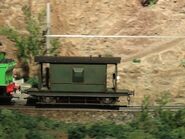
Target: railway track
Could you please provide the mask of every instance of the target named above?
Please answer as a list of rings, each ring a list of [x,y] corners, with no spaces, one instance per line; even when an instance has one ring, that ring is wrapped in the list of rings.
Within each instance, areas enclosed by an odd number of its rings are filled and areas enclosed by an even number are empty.
[[[2,105],[0,105],[0,109],[4,109],[19,110],[23,110],[40,111],[76,111],[117,111],[134,112],[139,112],[143,111],[143,110],[142,106],[135,106],[117,105],[108,105],[100,104],[102,105],[92,104],[85,105],[83,104],[69,104],[66,103],[58,105],[53,104],[48,105],[44,104],[39,104],[35,106],[28,106],[20,104]],[[156,110],[160,108],[160,109],[172,111],[177,111],[183,109],[185,109],[185,106],[165,106],[161,107],[155,106],[150,106],[144,109],[151,112]]]

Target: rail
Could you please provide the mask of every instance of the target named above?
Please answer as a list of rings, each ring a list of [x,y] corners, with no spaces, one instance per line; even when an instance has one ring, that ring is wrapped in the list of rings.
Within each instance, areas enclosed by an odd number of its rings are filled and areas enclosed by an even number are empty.
[[[39,104],[35,107],[36,106],[17,105],[0,105],[0,109],[4,109],[19,110],[23,110],[40,111],[47,111],[45,112],[52,111],[117,111],[134,112],[142,112],[142,106],[135,106],[117,105],[107,105],[103,104],[99,105],[95,104],[90,104],[86,105],[82,104],[64,104],[66,103],[57,106],[54,104],[47,105],[43,104]],[[176,111],[180,110],[185,109],[185,106],[165,106],[161,107],[157,106],[149,106],[148,108],[147,106],[147,111],[151,112],[156,110],[159,109],[167,110],[172,111]]]

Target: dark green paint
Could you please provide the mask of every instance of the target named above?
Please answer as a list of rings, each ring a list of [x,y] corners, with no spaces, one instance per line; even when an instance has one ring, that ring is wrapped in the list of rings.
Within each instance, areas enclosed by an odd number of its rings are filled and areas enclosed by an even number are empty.
[[[51,90],[54,91],[75,91],[77,92],[81,91],[86,92],[86,91],[91,92],[99,92],[106,91],[107,69],[107,65],[105,64],[60,64],[50,64],[50,80]]]

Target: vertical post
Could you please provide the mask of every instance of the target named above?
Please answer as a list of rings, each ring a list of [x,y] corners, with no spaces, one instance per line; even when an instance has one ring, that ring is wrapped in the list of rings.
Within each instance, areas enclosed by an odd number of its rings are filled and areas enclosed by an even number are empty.
[[[47,28],[47,35],[50,35],[50,30],[51,28],[50,23],[51,25],[50,18],[50,4],[48,1],[47,6],[46,14]],[[50,46],[50,38],[46,36],[46,49],[49,50]]]
[[[116,63],[115,66],[115,93],[117,90],[117,81],[118,71],[118,67]]]
[[[39,81],[39,89],[40,91],[43,86],[43,63],[40,63],[40,68]]]

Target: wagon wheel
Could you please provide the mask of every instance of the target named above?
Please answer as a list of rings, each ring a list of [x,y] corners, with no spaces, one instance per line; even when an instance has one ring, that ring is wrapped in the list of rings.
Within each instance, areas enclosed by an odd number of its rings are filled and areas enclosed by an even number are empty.
[[[100,99],[100,103],[105,104],[112,104],[116,103],[117,99],[118,98],[111,98],[105,97],[107,98],[102,98]]]
[[[49,103],[56,103],[56,98],[54,97],[43,97],[42,100],[43,102],[48,104]]]
[[[35,99],[30,97],[30,98],[27,99],[26,104],[26,105],[31,106],[35,106],[36,102],[37,104],[37,99]]]

